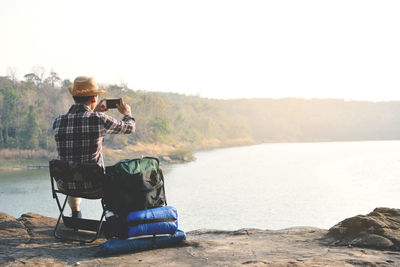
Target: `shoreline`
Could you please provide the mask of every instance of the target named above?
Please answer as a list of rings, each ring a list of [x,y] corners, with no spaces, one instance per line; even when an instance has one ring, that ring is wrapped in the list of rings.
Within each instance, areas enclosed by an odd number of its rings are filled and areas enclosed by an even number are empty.
[[[120,160],[130,158],[139,158],[143,156],[150,156],[159,158],[162,165],[182,164],[195,161],[194,153],[214,150],[219,149],[269,144],[322,143],[351,142],[391,142],[400,140],[327,140],[305,141],[289,141],[291,140],[257,142],[251,139],[229,140],[223,143],[215,138],[209,140],[205,140],[200,144],[195,145],[191,144],[167,145],[168,144],[140,143],[124,147],[124,149],[115,149],[103,147],[103,152],[106,166],[112,165]],[[27,150],[14,150],[4,149],[0,151],[0,171],[8,172],[32,169],[47,168],[50,158],[43,158],[43,151],[40,151],[40,157],[31,156],[28,158],[2,158],[2,151],[13,152],[19,154],[33,151]],[[38,168],[31,168],[34,166],[38,166]],[[53,154],[56,152],[49,152],[48,153]]]
[[[116,149],[105,147],[103,147],[103,154],[106,167],[112,165],[120,160],[138,158],[146,156],[156,157],[160,159],[160,165],[167,165],[188,163],[196,160],[193,154],[197,152],[222,148],[242,146],[255,145],[255,141],[243,140],[230,140],[225,143],[213,140],[206,140],[200,145],[194,145],[185,143],[176,145],[159,144],[151,143],[138,143],[134,145],[130,145],[126,146],[122,149]],[[31,150],[22,150],[18,149],[12,150],[8,149],[4,149],[0,151],[0,171],[18,171],[32,169],[37,169],[29,167],[35,166],[39,166],[39,168],[46,168],[50,160],[57,157],[56,156],[55,152],[47,152],[52,155],[51,159],[43,157],[44,150],[40,151],[40,156],[35,157]],[[18,156],[28,152],[30,157],[16,158]],[[11,154],[6,157],[2,157],[2,153]]]

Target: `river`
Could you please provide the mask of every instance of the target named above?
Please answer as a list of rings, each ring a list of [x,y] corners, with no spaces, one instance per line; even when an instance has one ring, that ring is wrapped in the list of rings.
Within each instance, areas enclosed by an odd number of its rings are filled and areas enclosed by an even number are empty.
[[[279,229],[295,226],[313,226],[327,229],[339,221],[351,216],[367,213],[380,206],[396,208],[400,205],[400,141],[372,141],[368,142],[287,143],[278,143],[220,149],[195,153],[196,161],[184,164],[163,166],[168,204],[178,208],[180,229],[187,231],[202,228],[232,230],[242,228]],[[30,211],[53,217],[58,215],[56,204],[52,198],[48,169],[0,172],[0,210],[16,217]],[[82,205],[83,215],[94,219],[101,210],[99,201],[85,200]]]

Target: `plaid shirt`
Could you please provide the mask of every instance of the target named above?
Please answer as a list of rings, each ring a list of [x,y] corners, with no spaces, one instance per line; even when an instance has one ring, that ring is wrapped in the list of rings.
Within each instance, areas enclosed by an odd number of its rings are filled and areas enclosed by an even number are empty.
[[[125,114],[121,122],[101,112],[94,112],[87,106],[83,104],[73,104],[67,113],[56,118],[53,125],[58,155],[58,159],[76,163],[96,163],[101,166],[104,166],[102,154],[102,143],[103,139],[106,134],[119,134],[117,133],[129,134],[135,131],[135,119]]]

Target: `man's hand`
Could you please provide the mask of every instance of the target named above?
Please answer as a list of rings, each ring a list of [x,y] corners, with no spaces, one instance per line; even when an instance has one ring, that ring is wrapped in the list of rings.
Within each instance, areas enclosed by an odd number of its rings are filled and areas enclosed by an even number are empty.
[[[120,104],[118,104],[116,105],[119,112],[124,115],[128,115],[131,116],[131,107],[127,104],[124,102],[122,98],[120,98]]]
[[[102,99],[97,105],[94,109],[93,111],[96,112],[104,112],[109,110],[108,107],[107,109],[105,103],[106,99]]]

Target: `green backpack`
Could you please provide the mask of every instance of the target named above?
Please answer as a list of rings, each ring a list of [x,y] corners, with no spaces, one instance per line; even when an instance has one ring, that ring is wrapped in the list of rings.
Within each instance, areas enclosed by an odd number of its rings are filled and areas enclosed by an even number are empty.
[[[112,211],[122,218],[125,218],[128,213],[132,211],[149,209],[166,205],[166,199],[164,185],[164,180],[162,171],[159,167],[159,161],[157,158],[147,157],[137,159],[130,159],[122,160],[115,164],[116,165],[106,167],[106,182],[104,188],[104,196],[103,200],[108,210]]]

